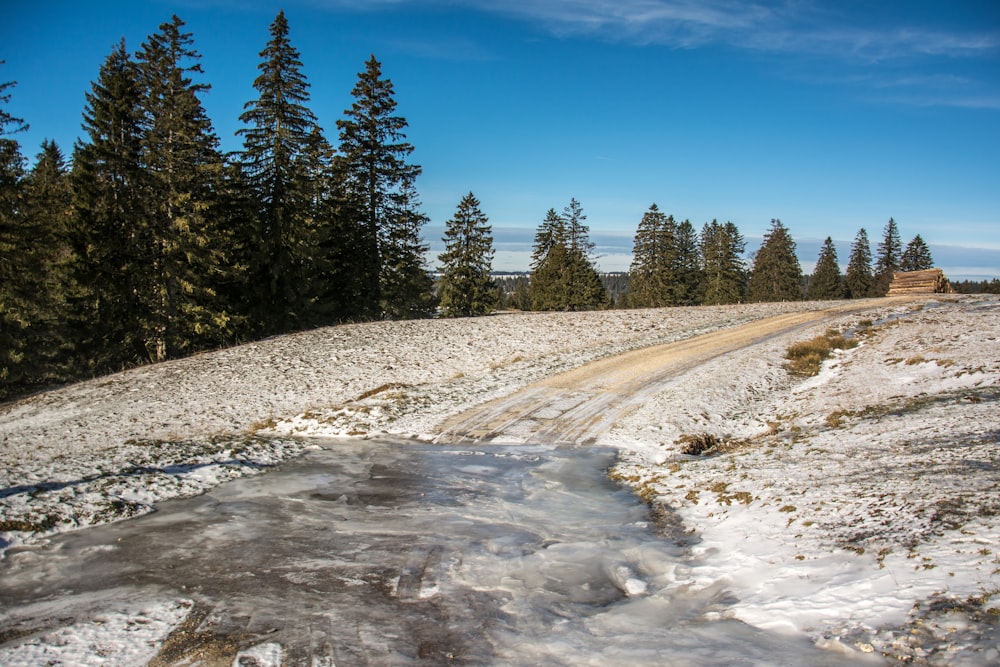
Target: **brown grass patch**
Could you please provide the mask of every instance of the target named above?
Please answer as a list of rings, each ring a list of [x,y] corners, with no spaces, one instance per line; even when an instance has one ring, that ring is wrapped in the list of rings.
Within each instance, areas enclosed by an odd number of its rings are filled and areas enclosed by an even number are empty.
[[[803,376],[813,376],[818,374],[823,361],[830,357],[835,349],[849,349],[857,346],[857,341],[845,338],[842,334],[831,329],[823,335],[791,345],[786,352],[786,358],[789,362],[787,367],[792,374]]]

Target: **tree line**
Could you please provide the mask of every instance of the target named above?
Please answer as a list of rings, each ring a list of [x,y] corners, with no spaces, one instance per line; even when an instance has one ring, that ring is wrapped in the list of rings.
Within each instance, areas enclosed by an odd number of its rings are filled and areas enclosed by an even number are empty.
[[[176,15],[131,54],[122,40],[107,57],[85,97],[82,138],[73,147],[69,163],[56,143],[46,140],[30,170],[14,136],[28,125],[4,111],[15,82],[0,85],[0,397],[264,336],[337,322],[429,316],[438,308],[420,229],[426,222],[414,184],[422,169],[408,159],[414,148],[406,139],[407,120],[396,113],[393,85],[374,56],[365,62],[352,92],[353,103],[336,123],[339,142],[335,149],[309,107],[309,87],[283,11],[272,21],[253,85],[256,95],[240,114],[242,149],[225,155],[199,97],[208,90],[191,34]]]
[[[809,277],[803,274],[796,252],[796,244],[787,227],[778,219],[773,219],[761,245],[748,264],[744,259],[745,240],[734,223],[706,222],[698,234],[688,219],[678,223],[672,215],[665,215],[654,203],[639,222],[634,243],[633,259],[629,273],[629,292],[624,303],[631,307],[650,307],[797,300],[808,298],[817,300],[885,296],[895,271],[912,271],[933,268],[933,261],[928,247],[918,233],[903,250],[898,226],[892,217],[887,223],[873,263],[870,242],[865,228],[859,230],[852,245],[846,272],[842,275],[833,239],[827,236],[820,250],[814,272]]]
[[[420,232],[427,222],[414,184],[423,169],[409,160],[414,147],[406,140],[407,120],[397,113],[393,87],[374,55],[365,62],[352,91],[353,102],[336,124],[338,142],[335,148],[309,107],[309,85],[283,11],[271,22],[253,85],[255,95],[240,114],[242,149],[225,155],[199,97],[208,90],[191,34],[176,15],[130,54],[123,40],[111,50],[85,97],[82,137],[68,161],[56,143],[45,140],[30,170],[14,136],[28,125],[5,111],[14,82],[0,84],[0,399],[33,390],[266,336],[347,321],[484,315],[502,306],[538,310],[573,310],[884,295],[893,270],[930,267],[930,254],[918,235],[903,253],[894,221],[890,219],[874,268],[864,228],[857,234],[846,276],[840,276],[833,243],[827,238],[812,277],[803,277],[789,231],[775,219],[750,267],[744,262],[745,241],[733,223],[706,222],[700,232],[651,206],[637,226],[632,267],[626,276],[599,274],[583,208],[575,198],[560,212],[550,209],[536,230],[529,275],[499,284],[492,278],[493,240],[489,221],[472,191],[462,198],[446,228],[436,281],[427,264],[428,248]]]

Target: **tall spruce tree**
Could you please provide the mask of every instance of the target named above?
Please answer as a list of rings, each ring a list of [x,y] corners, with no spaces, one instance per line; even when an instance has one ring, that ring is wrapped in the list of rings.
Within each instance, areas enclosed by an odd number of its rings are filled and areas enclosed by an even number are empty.
[[[589,310],[607,305],[607,294],[594,265],[591,253],[594,246],[589,239],[588,228],[583,222],[586,218],[578,202],[573,198],[562,215],[555,215],[551,208],[537,231],[532,263],[533,268],[529,290],[533,310]]]
[[[227,269],[220,227],[211,215],[223,173],[222,158],[218,150],[218,140],[198,96],[210,88],[207,84],[195,83],[190,75],[203,73],[191,34],[183,31],[184,21],[173,15],[171,22],[161,24],[158,31],[143,44],[136,58],[144,92],[144,128],[142,140],[142,161],[148,177],[146,200],[148,229],[144,230],[145,280],[142,292],[146,317],[139,323],[151,358],[157,361],[207,347],[226,338],[231,316],[217,296],[215,283]]]
[[[589,228],[585,223],[587,217],[584,213],[581,205],[575,198],[571,198],[570,203],[564,208],[562,217],[566,234],[566,243],[569,248],[582,254],[588,261],[592,260],[595,244],[589,239]]]
[[[749,299],[758,302],[781,301],[794,301],[802,299],[802,271],[796,255],[796,245],[787,228],[777,219],[772,219],[770,229],[765,233],[762,244],[755,257],[749,284]]]
[[[666,216],[654,202],[640,220],[634,240],[633,257],[629,272],[629,305],[633,307],[660,307],[669,305],[671,286],[674,277],[672,273],[673,256],[676,250],[676,224],[672,216]]]
[[[890,218],[884,230],[883,238],[877,247],[874,271],[874,279],[873,296],[883,296],[887,293],[895,271],[899,270],[902,249],[899,229],[893,218]]]
[[[72,214],[72,198],[67,164],[56,142],[45,140],[33,166],[25,181],[22,218],[26,244],[18,253],[27,264],[23,279],[32,296],[27,358],[29,362],[26,371],[35,386],[50,386],[72,379],[70,366],[72,346],[66,326],[68,315],[67,297],[71,286],[69,272],[73,258],[68,239],[70,218]]]
[[[845,276],[845,282],[846,294],[848,298],[867,298],[873,295],[874,281],[871,264],[872,259],[869,239],[865,229],[861,228],[858,232],[853,243]]]
[[[700,291],[703,280],[703,276],[700,266],[700,255],[697,234],[691,222],[687,219],[677,224],[675,236],[675,250],[674,255],[675,261],[673,270],[674,278],[669,292],[670,296],[670,305],[681,306],[694,305],[700,302]]]
[[[463,317],[485,315],[495,309],[497,293],[491,277],[492,261],[494,254],[492,230],[487,217],[480,209],[480,203],[471,190],[460,202],[453,217],[447,221],[444,238],[445,250],[439,256],[441,277],[440,282],[440,305],[442,314],[447,317]]]
[[[363,300],[363,285],[357,270],[358,216],[347,188],[344,172],[340,168],[333,148],[326,139],[319,128],[314,127],[303,159],[307,166],[310,207],[310,225],[314,231],[316,247],[312,257],[310,306],[308,322],[311,326],[326,325],[357,318],[358,304]]]
[[[143,89],[135,64],[129,55],[123,39],[107,58],[87,95],[83,126],[87,137],[75,146],[71,176],[75,212],[71,237],[76,257],[74,281],[81,289],[73,295],[71,325],[82,373],[103,373],[150,360],[150,353],[138,322],[149,319],[143,300],[147,256],[143,249],[148,246],[147,233],[149,178],[143,167]]]
[[[844,285],[839,266],[836,250],[831,237],[827,237],[820,250],[815,268],[810,281],[807,294],[809,299],[820,300],[840,299],[844,297]]]
[[[31,241],[21,215],[25,159],[21,155],[19,143],[10,136],[26,128],[24,121],[11,115],[4,107],[12,97],[9,91],[17,82],[0,82],[0,400],[21,390],[30,379],[30,370],[26,369],[25,355],[29,346],[30,311],[33,298],[30,282],[25,280],[25,274],[30,275],[31,268],[24,251]]]
[[[410,319],[430,317],[434,313],[437,304],[433,290],[434,281],[425,263],[425,257],[430,247],[421,238],[421,230],[429,219],[419,210],[420,206],[416,191],[412,184],[408,183],[403,185],[395,197],[396,204],[388,221],[388,234],[382,243],[380,285],[380,311],[384,317],[392,319]]]
[[[531,259],[531,271],[537,270],[554,246],[558,244],[565,245],[566,241],[565,220],[558,214],[554,208],[550,208],[542,222],[536,230]]]
[[[290,42],[288,22],[282,10],[269,27],[270,39],[260,54],[259,74],[252,85],[260,97],[247,103],[239,119],[247,126],[237,131],[243,136],[244,148],[240,156],[246,182],[256,205],[256,226],[253,231],[251,245],[257,249],[251,259],[251,285],[257,290],[255,319],[262,331],[271,333],[290,330],[305,323],[310,305],[310,271],[315,243],[314,230],[310,223],[312,208],[309,180],[309,162],[303,156],[308,154],[317,120],[309,107],[309,85],[303,73],[299,52]]]
[[[357,270],[362,282],[362,302],[358,311],[361,317],[390,316],[398,307],[388,303],[382,292],[388,289],[399,295],[399,286],[393,283],[406,277],[385,264],[394,260],[385,256],[396,237],[412,235],[412,231],[394,229],[398,225],[419,225],[424,219],[412,211],[413,185],[422,167],[406,162],[414,147],[407,142],[404,131],[408,125],[406,119],[395,114],[396,106],[393,83],[382,76],[381,64],[372,54],[352,91],[355,102],[344,112],[345,118],[339,120],[341,161],[347,185],[360,221],[356,248],[358,263]],[[424,279],[409,266],[405,275],[422,283]],[[421,287],[414,285],[403,291],[420,291]]]
[[[589,239],[589,227],[585,224],[586,216],[581,205],[574,197],[564,209],[562,216],[565,222],[567,248],[568,252],[565,273],[566,308],[570,310],[587,310],[606,306],[608,302],[608,295],[596,269],[594,255],[595,244]]]
[[[701,267],[704,277],[704,285],[703,304],[712,305],[738,303],[744,298],[746,291],[746,269],[742,257],[745,247],[745,240],[734,223],[730,222],[721,224],[715,220],[703,226],[700,237],[701,259]]]
[[[912,239],[903,252],[900,259],[900,271],[917,271],[930,269],[934,267],[934,263],[929,248],[919,234]]]

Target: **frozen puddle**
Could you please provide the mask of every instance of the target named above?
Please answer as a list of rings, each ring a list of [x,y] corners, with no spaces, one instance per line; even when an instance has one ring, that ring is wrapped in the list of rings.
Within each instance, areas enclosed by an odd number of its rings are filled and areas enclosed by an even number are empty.
[[[819,650],[802,637],[769,633],[725,617],[731,600],[723,584],[697,590],[687,579],[688,558],[683,543],[653,526],[646,506],[604,477],[616,454],[611,449],[484,445],[456,447],[409,442],[332,441],[271,473],[227,483],[200,497],[163,503],[154,515],[61,536],[42,549],[12,550],[0,567],[0,664],[148,664],[333,665],[478,664],[623,665],[842,664],[845,656]]]

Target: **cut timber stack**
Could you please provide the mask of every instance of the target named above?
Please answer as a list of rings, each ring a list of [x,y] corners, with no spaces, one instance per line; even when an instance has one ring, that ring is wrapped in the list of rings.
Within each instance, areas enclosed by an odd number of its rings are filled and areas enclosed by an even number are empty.
[[[953,293],[953,290],[949,282],[945,277],[941,269],[930,269],[921,271],[903,272],[895,272],[887,296],[922,294]]]

